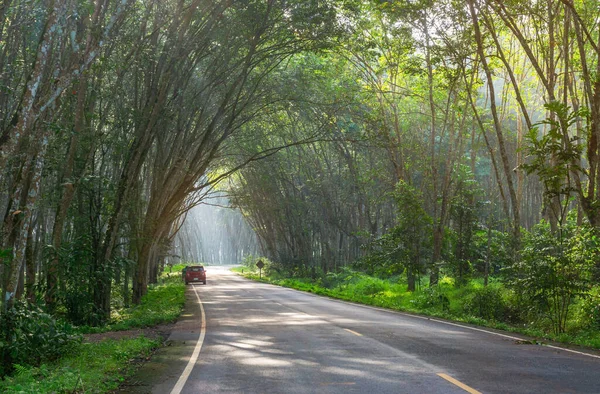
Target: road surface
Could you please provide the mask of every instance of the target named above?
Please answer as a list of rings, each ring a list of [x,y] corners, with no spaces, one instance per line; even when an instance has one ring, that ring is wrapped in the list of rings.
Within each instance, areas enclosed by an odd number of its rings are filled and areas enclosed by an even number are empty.
[[[188,311],[180,325],[173,333],[171,355],[162,357],[162,367],[155,370],[151,392],[163,393],[425,393],[600,393],[600,357],[596,354],[585,355],[543,346],[524,344],[511,334],[504,335],[409,315],[346,303],[275,286],[249,281],[222,268],[208,267],[207,285],[192,285],[188,290]],[[202,311],[205,317],[203,330],[201,321]]]

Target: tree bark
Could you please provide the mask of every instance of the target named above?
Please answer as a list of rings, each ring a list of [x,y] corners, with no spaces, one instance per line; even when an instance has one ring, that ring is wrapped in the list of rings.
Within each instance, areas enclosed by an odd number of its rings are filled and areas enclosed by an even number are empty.
[[[495,90],[493,82],[493,76],[489,67],[485,53],[477,12],[475,11],[474,0],[468,0],[468,3],[474,28],[475,38],[477,45],[477,50],[481,63],[483,69],[486,75],[486,81],[490,97],[490,108],[494,122],[494,126],[498,143],[502,165],[508,188],[512,211],[512,229],[515,246],[515,251],[519,249],[520,239],[520,209],[513,181],[512,171],[510,165],[503,133],[497,111]]]

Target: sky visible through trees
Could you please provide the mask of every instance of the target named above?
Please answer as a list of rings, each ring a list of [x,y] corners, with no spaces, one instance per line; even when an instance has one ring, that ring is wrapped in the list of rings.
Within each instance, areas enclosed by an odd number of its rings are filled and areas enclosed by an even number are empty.
[[[340,1],[72,0],[6,1],[0,5],[0,262],[3,314],[21,300],[41,304],[47,311],[75,323],[95,325],[108,321],[115,298],[138,304],[165,265],[176,259],[235,262],[250,254],[267,256],[281,274],[320,276],[347,268],[405,283],[410,292],[450,277],[458,287],[473,279],[531,290],[516,295],[551,318],[557,333],[566,330],[571,305],[589,303],[588,322],[600,318],[599,292],[600,262],[596,240],[600,226],[600,72],[599,2],[586,0]],[[194,208],[216,195],[225,196],[239,217],[223,208],[219,218],[195,220]],[[219,259],[197,244],[199,233],[222,244]]]

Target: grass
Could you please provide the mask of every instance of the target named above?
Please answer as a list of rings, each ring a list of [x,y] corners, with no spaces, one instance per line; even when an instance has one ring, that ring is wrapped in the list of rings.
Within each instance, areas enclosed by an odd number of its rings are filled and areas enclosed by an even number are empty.
[[[0,392],[5,393],[105,393],[116,389],[126,377],[133,372],[134,360],[148,357],[152,351],[161,345],[160,341],[153,340],[142,337],[114,340],[108,339],[95,343],[80,343],[73,347],[70,352],[54,362],[44,364],[39,367],[16,366],[16,373],[0,382]],[[158,324],[172,322],[181,314],[185,300],[185,286],[181,279],[181,266],[173,266],[173,273],[164,273],[157,284],[150,286],[147,294],[139,305],[113,312],[111,323],[101,327],[78,327],[80,333],[96,333],[154,326]]]
[[[0,392],[8,393],[104,393],[116,389],[132,370],[131,360],[147,357],[161,343],[142,337],[132,339],[108,340],[97,343],[81,343],[69,354],[52,364],[44,364],[38,368],[17,367],[17,372],[13,377],[9,377],[0,383]]]
[[[527,335],[543,340],[547,340],[593,348],[600,349],[600,331],[574,323],[568,333],[557,335],[552,333],[544,322],[536,322],[524,323],[515,317],[518,302],[511,298],[513,294],[500,283],[492,281],[485,289],[482,281],[475,279],[460,287],[456,286],[451,278],[443,278],[434,290],[424,286],[414,292],[408,292],[406,284],[397,278],[390,280],[384,280],[348,270],[343,271],[339,274],[330,274],[314,280],[310,278],[283,278],[276,275],[267,276],[263,270],[261,281],[342,300],[400,311],[435,317]],[[248,266],[235,268],[231,270],[254,280],[259,280],[257,271]]]
[[[119,331],[154,326],[158,324],[173,322],[177,319],[183,309],[185,301],[185,285],[181,279],[181,269],[175,271],[178,266],[174,266],[173,273],[164,273],[157,284],[150,286],[148,292],[143,298],[140,304],[129,308],[118,310],[114,310],[111,315],[111,323],[100,327],[91,327],[87,326],[79,327],[79,331],[83,333],[98,333],[112,331]]]

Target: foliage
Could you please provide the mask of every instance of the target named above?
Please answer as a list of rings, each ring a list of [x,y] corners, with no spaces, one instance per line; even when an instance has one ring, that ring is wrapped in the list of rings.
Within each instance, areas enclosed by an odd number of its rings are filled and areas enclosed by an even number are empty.
[[[507,310],[501,288],[496,286],[486,286],[488,287],[475,288],[466,299],[464,305],[465,312],[473,316],[490,321],[506,321],[506,314]]]
[[[241,265],[249,269],[253,270],[257,269],[256,264],[259,258],[255,256],[251,255],[246,255],[243,260],[242,259]]]
[[[586,297],[591,286],[591,274],[597,257],[598,243],[592,229],[585,225],[579,227],[572,217],[560,230],[560,238],[551,232],[549,224],[544,222],[538,225],[525,237],[521,260],[515,263],[511,268],[512,274],[511,286],[527,305],[531,316],[549,319],[555,333],[565,332],[572,305],[578,297]]]
[[[139,357],[146,358],[160,343],[143,337],[139,337],[134,339],[112,340],[106,340],[96,343],[82,343],[76,346],[73,351],[61,358],[58,362],[50,364],[43,364],[38,367],[32,368],[17,365],[15,375],[0,382],[0,390],[4,393],[77,393],[81,392],[90,393],[103,393],[110,392],[118,387],[124,379],[132,370],[131,360]]]
[[[590,115],[588,110],[584,108],[574,111],[566,104],[554,101],[543,105],[553,116],[542,121],[533,127],[526,136],[528,144],[526,151],[532,161],[522,166],[529,173],[536,173],[543,182],[547,196],[550,198],[561,195],[569,195],[573,190],[572,185],[568,183],[571,171],[582,172],[579,162],[583,147],[576,136],[569,136],[567,130],[582,118],[588,119]],[[548,126],[545,133],[540,136],[539,126]]]
[[[69,352],[81,339],[70,324],[56,319],[48,313],[43,312],[41,308],[35,305],[24,302],[18,302],[1,317],[0,324],[0,353],[2,360],[0,375],[4,375],[11,372],[14,364],[33,366],[38,366],[42,363],[52,361]]]
[[[317,284],[330,289],[343,286],[360,280],[363,276],[358,272],[348,267],[343,267],[335,272],[329,272],[317,281]]]
[[[472,247],[474,249],[475,261],[473,265],[479,276],[483,276],[485,269],[485,263],[489,253],[490,263],[490,275],[498,277],[501,277],[507,272],[503,270],[507,268],[514,262],[512,254],[512,240],[510,234],[496,230],[488,229],[486,230],[478,230],[473,234]]]
[[[437,285],[438,286],[428,287],[415,294],[411,301],[412,306],[419,310],[434,310],[444,312],[449,311],[450,301],[443,286]]]
[[[175,265],[175,272],[163,274],[159,283],[151,287],[138,306],[113,312],[111,324],[95,327],[85,326],[74,328],[65,323],[53,322],[51,316],[32,306],[27,312],[18,303],[16,311],[19,327],[15,332],[16,341],[10,341],[8,349],[16,349],[20,358],[13,358],[15,372],[0,383],[0,392],[78,392],[103,393],[115,389],[132,368],[131,360],[138,357],[145,357],[160,343],[143,337],[120,340],[107,340],[97,343],[80,342],[81,336],[75,333],[95,333],[145,327],[174,321],[181,313],[185,300],[185,286],[178,271],[184,265]],[[44,350],[46,355],[33,365],[32,361]],[[0,341],[3,346],[7,343]]]
[[[390,276],[399,274],[405,271],[409,282],[409,289],[414,290],[415,282],[424,268],[426,257],[430,251],[431,227],[431,219],[424,210],[418,191],[404,182],[399,182],[394,193],[397,206],[397,225],[385,234],[369,244],[366,257],[358,263],[357,267],[366,269],[368,273]]]
[[[360,280],[355,282],[353,287],[353,291],[359,294],[368,296],[372,296],[380,294],[384,292],[389,288],[389,284],[385,281],[377,278],[365,277]]]
[[[207,1],[160,2],[67,2],[7,1],[0,11],[0,174],[0,283],[2,294],[45,301],[49,312],[79,325],[141,326],[175,318],[183,293],[177,268],[168,289],[158,275],[167,258],[186,254],[171,248],[186,212],[217,186],[223,187],[259,237],[265,275],[317,292],[339,294],[350,299],[466,317],[524,323],[561,334],[576,327],[597,330],[597,292],[587,290],[600,279],[597,236],[600,230],[600,121],[600,91],[597,84],[596,16],[585,1],[524,2],[448,1]],[[578,229],[566,216],[575,207],[590,223]],[[449,282],[423,291],[420,285],[435,285],[440,274]],[[257,257],[247,257],[246,268],[254,270]],[[478,287],[480,277],[499,287]],[[532,231],[519,245],[521,227]],[[26,272],[26,286],[20,287],[21,272]],[[139,307],[125,309],[130,300]]]
[[[450,205],[450,213],[451,227],[454,233],[455,237],[453,241],[453,252],[450,261],[450,266],[453,276],[457,278],[459,285],[465,283],[472,274],[472,263],[476,258],[476,252],[474,245],[473,239],[478,227],[478,220],[481,203],[478,203],[478,197],[484,193],[479,187],[470,169],[464,165],[460,165],[455,171],[456,185],[455,192]]]
[[[180,271],[175,271],[172,273],[163,273],[161,283],[150,286],[148,293],[142,299],[141,303],[132,307],[114,311],[111,317],[111,323],[97,327],[82,326],[78,328],[79,331],[87,333],[126,330],[134,328],[147,327],[153,326],[159,324],[172,322],[177,319],[183,309],[185,301],[185,285],[182,280]]]
[[[45,260],[57,259],[59,276],[63,279],[64,285],[55,290],[57,312],[63,314],[66,319],[76,325],[98,324],[103,320],[102,315],[94,301],[94,289],[98,281],[109,280],[113,277],[117,269],[122,268],[127,264],[131,265],[131,262],[125,259],[118,259],[106,263],[104,269],[100,270],[94,263],[94,257],[95,251],[92,239],[88,236],[81,235],[68,242],[63,243],[58,252],[49,244],[45,251]]]
[[[252,272],[258,272],[259,270],[256,264],[260,261],[262,261],[264,265],[261,272],[265,275],[276,276],[281,273],[281,268],[290,268],[288,267],[284,267],[279,264],[277,264],[265,257],[258,256],[246,255],[242,261],[242,265],[248,270]]]
[[[590,329],[595,332],[600,332],[600,287],[597,286],[590,291],[588,296],[583,298],[580,303],[580,313],[581,325]]]
[[[525,150],[529,157],[530,161],[521,165],[528,174],[536,174],[540,179],[544,187],[545,209],[549,212],[550,224],[554,227],[563,226],[568,210],[571,194],[577,191],[577,184],[581,183],[579,176],[587,176],[581,165],[581,157],[584,147],[580,142],[581,137],[569,134],[569,129],[583,119],[587,119],[589,124],[590,112],[584,107],[573,112],[567,104],[555,101],[543,105],[552,116],[533,126],[526,136],[527,145]],[[544,134],[540,136],[539,125],[547,126]]]

